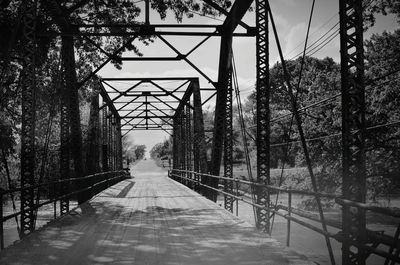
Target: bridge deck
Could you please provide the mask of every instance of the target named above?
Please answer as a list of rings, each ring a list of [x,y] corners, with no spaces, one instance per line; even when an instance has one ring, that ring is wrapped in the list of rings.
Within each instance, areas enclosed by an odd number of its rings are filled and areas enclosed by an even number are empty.
[[[247,223],[242,221],[220,207],[180,184],[168,179],[162,171],[147,173],[139,171],[155,165],[150,161],[143,161],[139,167],[135,178],[123,181],[106,190],[69,214],[51,223],[0,253],[0,264],[122,264],[237,264],[313,264],[304,257],[261,234]]]

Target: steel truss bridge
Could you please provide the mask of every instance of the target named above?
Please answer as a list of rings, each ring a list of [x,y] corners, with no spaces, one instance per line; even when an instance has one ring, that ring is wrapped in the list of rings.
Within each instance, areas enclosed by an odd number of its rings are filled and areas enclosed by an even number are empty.
[[[20,187],[0,192],[1,200],[13,193],[20,193],[21,210],[10,215],[0,215],[2,249],[4,247],[3,222],[19,216],[19,234],[22,239],[34,232],[37,209],[46,204],[59,204],[59,215],[66,215],[70,210],[69,202],[72,196],[78,196],[78,203],[83,203],[99,192],[127,178],[126,172],[122,171],[122,137],[133,130],[163,130],[173,137],[173,167],[169,174],[170,178],[197,191],[213,202],[219,194],[224,196],[224,208],[233,213],[236,201],[244,201],[254,206],[258,229],[269,234],[273,215],[279,215],[324,235],[331,263],[335,264],[330,240],[335,240],[342,244],[342,264],[364,264],[372,254],[386,258],[386,264],[400,263],[399,228],[395,235],[387,235],[366,229],[366,212],[370,211],[393,217],[400,217],[400,213],[390,209],[366,205],[365,124],[365,87],[364,74],[362,1],[352,0],[339,0],[340,8],[341,84],[342,111],[343,191],[341,195],[325,194],[318,192],[307,144],[302,127],[302,120],[290,78],[281,50],[280,54],[295,123],[298,129],[313,188],[310,192],[270,186],[270,144],[269,35],[274,35],[279,42],[273,17],[268,1],[255,0],[256,20],[254,26],[247,25],[242,19],[254,1],[249,0],[235,1],[228,12],[211,0],[202,1],[226,16],[224,22],[218,25],[204,24],[150,24],[150,2],[146,1],[145,22],[130,24],[72,24],[57,0],[40,0],[41,10],[51,15],[60,31],[42,32],[36,26],[38,11],[38,0],[23,0],[20,8],[24,49],[23,68],[21,74],[22,102],[21,169]],[[49,183],[35,183],[35,112],[36,70],[35,65],[37,36],[61,37],[62,78],[64,82],[60,94],[60,179]],[[232,114],[234,82],[232,43],[236,36],[256,38],[257,167],[256,182],[233,179],[232,154]],[[98,77],[97,73],[112,60],[129,61],[183,61],[198,72],[198,76],[184,77],[154,77],[132,78]],[[128,36],[128,40],[111,54],[92,41],[95,48],[109,57],[82,80],[77,80],[74,44],[75,38],[82,37],[89,41],[96,36]],[[214,37],[220,37],[218,80],[212,80],[187,57],[209,39]],[[132,41],[142,36],[155,36],[176,53],[176,57],[124,57],[119,55]],[[319,210],[319,216],[311,216],[288,207],[275,208],[271,200],[271,194],[278,192],[293,194],[306,194],[315,197]],[[93,98],[91,104],[87,150],[83,150],[80,119],[78,90],[90,80],[98,93]],[[211,157],[208,162],[205,146],[206,140],[202,106],[216,97]],[[187,53],[182,53],[163,36],[204,36],[203,40]],[[333,198],[342,208],[342,220],[336,223],[326,219],[321,204],[321,198]],[[240,196],[236,187],[240,185],[250,185],[255,200],[249,201]],[[47,201],[38,203],[37,195],[44,186],[51,187],[55,195]],[[128,82],[130,87],[121,91],[112,82]],[[200,87],[199,76],[208,80],[211,88]],[[102,31],[103,28],[124,28],[128,31]],[[88,1],[76,1],[77,8],[85,7]],[[168,81],[175,82],[176,87],[166,86]],[[333,233],[327,227],[339,229],[339,233]],[[83,166],[83,151],[88,158]],[[204,91],[212,94],[204,99]],[[222,163],[224,170],[221,176],[220,171]],[[314,225],[304,219],[320,224]],[[84,29],[99,29],[89,32]],[[379,246],[387,246],[385,250]]]

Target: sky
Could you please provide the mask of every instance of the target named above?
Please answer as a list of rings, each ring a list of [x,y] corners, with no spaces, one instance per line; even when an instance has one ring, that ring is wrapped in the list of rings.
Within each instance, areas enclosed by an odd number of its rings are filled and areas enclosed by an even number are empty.
[[[303,49],[312,2],[312,0],[269,0],[277,28],[285,59],[297,58]],[[336,24],[339,20],[338,9],[338,0],[316,0],[311,24],[308,44],[310,51],[309,55],[319,58],[331,57],[339,63],[339,37],[335,36]],[[98,74],[103,77],[200,77],[200,85],[203,89],[211,86],[206,79],[201,78],[198,73],[185,62],[181,61],[175,62],[134,62],[124,62],[121,70],[116,69],[113,65],[107,64]],[[255,61],[256,54],[254,37],[236,37],[233,41],[233,49],[242,101],[253,91],[256,76]],[[212,37],[187,58],[192,62],[213,80],[217,82],[220,37]],[[162,131],[134,131],[128,134],[135,144],[143,144],[147,146],[147,155],[154,145],[167,139],[169,135]],[[155,39],[154,43],[146,46],[137,41],[133,42],[145,56],[177,56],[174,52],[159,40]],[[391,31],[399,27],[394,16],[377,16],[377,24],[364,34],[364,39],[368,39],[374,33],[380,33],[384,30]],[[205,37],[169,36],[164,37],[182,53],[187,52]],[[193,18],[182,20],[186,24],[222,24],[225,16],[214,18],[203,17],[195,14]],[[273,38],[272,30],[270,30],[270,68],[279,60],[276,44]],[[176,23],[172,14],[168,14],[166,20],[161,20],[159,16],[154,10],[150,12],[150,23]],[[242,21],[251,26],[255,25],[255,11],[246,14]],[[118,88],[130,86],[131,84],[121,82],[113,85]],[[211,92],[202,93],[202,98],[207,97]],[[123,56],[136,56],[127,51]],[[209,107],[213,108],[215,101],[210,101]],[[237,32],[244,31],[239,25]],[[144,3],[139,3],[138,5],[144,9]]]

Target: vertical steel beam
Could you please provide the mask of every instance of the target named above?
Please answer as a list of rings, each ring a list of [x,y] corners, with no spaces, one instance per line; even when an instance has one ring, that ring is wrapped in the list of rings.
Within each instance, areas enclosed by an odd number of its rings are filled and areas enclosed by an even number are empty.
[[[178,137],[178,125],[177,118],[174,118],[173,121],[173,147],[172,145],[173,158],[172,165],[173,169],[177,169],[177,163],[178,157],[177,159],[178,143],[177,141]]]
[[[111,170],[114,171],[115,169],[115,118],[113,114],[110,118],[110,128],[111,126],[110,135],[110,146],[111,154],[110,158]]]
[[[181,166],[181,156],[182,152],[181,148],[182,144],[181,138],[182,140],[181,129],[181,116],[182,115],[178,114],[175,119],[176,123],[176,135],[174,145],[176,148],[176,157],[175,168],[178,169],[182,169]],[[178,178],[174,180],[180,181],[180,178]]]
[[[177,115],[173,120],[173,155],[172,168],[175,169],[179,169],[179,138],[180,140],[179,133],[179,118]],[[175,180],[177,180],[175,176],[171,177]]]
[[[107,117],[107,151],[108,159],[107,163],[108,165],[108,170],[112,171],[113,170],[112,159],[112,155],[113,157],[112,151],[113,151],[111,142],[112,130],[112,125],[111,123],[112,115],[108,116]]]
[[[118,118],[117,121],[117,135],[118,153],[118,169],[121,170],[123,169],[123,157],[122,144],[122,140],[121,123],[121,118]]]
[[[193,103],[194,109],[193,113],[194,133],[194,171],[200,173],[208,173],[207,166],[207,160],[205,138],[204,126],[204,122],[202,110],[202,104],[199,83],[198,79],[192,81],[193,89]],[[203,179],[199,179],[199,175],[196,175],[196,181],[204,181]],[[196,182],[196,189],[200,188]]]
[[[119,153],[118,148],[119,150],[118,143],[118,117],[115,117],[114,124],[115,132],[114,136],[115,148],[115,169],[116,171],[119,167]]]
[[[98,141],[99,123],[99,95],[97,91],[94,91],[94,94],[92,95],[90,109],[89,127],[87,144],[86,161],[86,174],[90,175],[98,172],[99,156],[98,149],[97,151],[98,144],[97,139]]]
[[[356,0],[339,0],[340,28],[341,72],[342,112],[342,146],[343,152],[342,163],[343,167],[342,186],[343,198],[360,202],[365,202],[366,192],[365,138],[365,90],[364,75],[363,34],[362,1]],[[366,226],[365,211],[360,209],[355,212],[349,207],[343,207],[342,223],[344,239],[342,246],[342,264],[346,265],[355,263],[360,265],[365,264],[366,254],[364,248],[358,248],[356,255],[356,261],[351,258],[352,254],[350,249],[352,240],[356,241],[360,244],[365,244],[366,240]],[[353,227],[358,232],[352,233]]]
[[[232,73],[230,73],[229,78],[227,96],[226,103],[225,116],[226,114],[225,122],[225,126],[224,149],[224,178],[233,178],[233,166],[232,162],[233,158],[233,130],[232,103],[233,99],[232,98]],[[233,197],[224,195],[224,203],[225,209],[233,213]],[[228,193],[233,193],[233,179],[231,180],[224,180],[224,191]]]
[[[102,115],[102,171],[105,172],[109,171],[108,156],[108,118],[107,120],[108,112],[107,110],[109,108],[106,106],[107,107],[103,108]]]
[[[145,24],[148,25],[150,24],[150,0],[145,0]]]
[[[117,168],[117,117],[114,116],[113,119],[113,142],[114,156],[113,163],[114,165],[113,170],[116,170]]]
[[[70,143],[69,139],[70,135],[69,130],[69,116],[68,112],[69,100],[69,94],[64,83],[61,88],[63,91],[61,92],[60,117],[60,179],[68,179],[70,176]],[[60,215],[66,214],[69,210],[69,198],[64,198],[60,200]],[[69,183],[62,183],[58,188],[60,195],[68,194],[69,190]]]
[[[186,170],[188,171],[192,171],[192,144],[193,142],[191,130],[191,112],[190,107],[186,104],[185,111],[186,125],[185,129],[186,133],[186,161],[187,159],[186,166]],[[191,187],[192,183],[191,181],[187,180],[186,181],[186,186],[187,186]],[[190,178],[191,174],[189,173],[188,172],[186,177]],[[190,100],[187,102],[190,103]]]
[[[35,101],[36,82],[35,59],[36,42],[35,38],[36,24],[36,1],[32,0],[27,0],[25,4],[26,6],[25,13],[23,17],[23,68],[21,77],[22,99],[22,116],[21,139],[21,187],[24,188],[34,185],[35,181],[35,114],[36,110]],[[21,190],[21,225],[20,236],[22,237],[30,233],[34,230],[34,189]]]
[[[219,175],[220,171],[222,155],[222,151],[225,132],[225,121],[229,76],[232,66],[232,32],[226,29],[222,34],[221,38],[220,61],[218,81],[218,86],[214,121],[213,142],[212,146],[211,163],[210,173],[213,175]],[[212,190],[209,190],[206,195],[207,198],[215,202],[216,202],[218,193]],[[207,185],[217,189],[218,187],[218,179],[214,178],[208,178]]]
[[[62,62],[64,70],[66,86],[71,91],[69,92],[70,98],[70,107],[69,111],[70,119],[70,128],[71,150],[74,162],[74,175],[76,178],[80,178],[84,176],[82,146],[82,136],[80,120],[79,98],[78,91],[76,71],[75,57],[74,46],[74,41],[72,36],[62,36],[62,46],[61,50],[62,58]],[[78,194],[78,202],[79,204],[84,202],[83,194]],[[85,184],[84,181],[80,181],[76,188],[83,188]]]
[[[63,69],[63,73],[60,97],[60,179],[66,179],[70,178],[70,124],[69,120],[70,92],[65,81],[64,66]],[[66,214],[69,210],[69,198],[64,198],[60,200],[60,215]],[[58,188],[60,195],[69,194],[69,183],[62,183]]]
[[[270,185],[270,174],[269,167],[270,153],[269,149],[270,141],[270,118],[269,101],[270,97],[269,84],[269,56],[268,47],[269,43],[268,34],[268,25],[267,6],[266,1],[260,0],[256,0],[256,28],[258,29],[256,37],[256,59],[257,79],[256,88],[257,130],[256,142],[257,148],[257,182],[261,184]],[[257,204],[266,206],[266,209],[256,209],[257,227],[261,229],[265,232],[269,233],[269,203],[270,199],[269,192],[259,187],[256,190],[256,198]]]
[[[181,127],[180,125],[181,133],[181,168],[182,170],[186,170],[187,162],[187,155],[186,150],[187,152],[186,145],[187,147],[186,128],[186,116],[184,110],[182,110],[181,113]],[[185,183],[183,179],[180,179],[181,183]]]

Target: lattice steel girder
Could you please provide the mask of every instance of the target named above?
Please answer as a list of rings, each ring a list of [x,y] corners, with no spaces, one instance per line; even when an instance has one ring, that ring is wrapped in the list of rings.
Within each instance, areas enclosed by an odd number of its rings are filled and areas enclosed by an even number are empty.
[[[102,171],[105,172],[109,171],[108,160],[108,143],[107,138],[108,132],[108,128],[107,109],[109,108],[104,108],[102,111]]]
[[[220,60],[217,95],[215,112],[213,138],[212,146],[211,163],[210,173],[213,175],[220,175],[220,170],[222,155],[222,150],[225,133],[226,106],[229,77],[229,72],[231,71],[232,63],[232,36],[226,35],[221,38]],[[206,184],[214,188],[218,188],[218,179],[212,178],[209,177]],[[215,202],[217,198],[217,192],[213,190],[209,190],[206,195],[206,197]]]
[[[103,81],[141,81],[145,82],[156,81],[180,81],[180,80],[184,81],[188,80],[197,79],[197,77],[161,77],[143,78],[114,78],[108,77],[110,78],[105,77],[107,78],[102,78]]]
[[[69,111],[70,119],[70,138],[72,143],[71,148],[74,164],[74,173],[75,177],[83,177],[84,173],[83,166],[83,160],[82,135],[80,121],[79,99],[77,81],[75,59],[74,45],[74,41],[72,37],[62,37],[62,44],[61,51],[62,63],[64,71],[63,71],[67,89],[69,89],[70,101],[70,107]],[[85,201],[83,194],[78,194],[78,203],[81,203]],[[85,185],[84,181],[80,181],[77,185],[77,188],[83,188]]]
[[[128,119],[139,119],[143,118],[147,119],[154,118],[152,119],[159,118],[173,118],[173,116],[159,115],[151,115],[153,116],[148,115],[142,116],[138,115],[136,116],[124,116],[121,118]]]
[[[99,95],[98,90],[94,89],[94,94],[92,95],[90,108],[90,112],[88,136],[88,149],[86,153],[86,174],[89,175],[93,174],[98,173],[99,155],[97,148],[99,143],[98,142],[99,124]]]
[[[181,160],[180,169],[185,170],[186,170],[187,157],[186,148],[187,144],[187,140],[186,135],[187,135],[186,130],[186,122],[187,122],[185,113],[183,109],[180,113],[182,114],[180,115],[181,121],[181,127],[180,125],[181,135],[180,141],[181,147],[181,154],[182,158]],[[181,179],[180,178],[180,182],[183,183],[184,183],[185,180]]]
[[[266,1],[260,0],[256,0],[256,26],[258,30],[256,37],[256,57],[257,79],[256,87],[257,129],[257,136],[256,140],[257,150],[257,182],[261,184],[270,185],[270,172],[269,168],[270,156],[270,115],[269,102],[270,98],[269,83],[269,57],[268,46],[269,42],[268,37],[268,18]],[[269,213],[268,209],[270,200],[269,194],[267,190],[257,187],[256,190],[256,198],[257,204],[267,206],[267,209],[260,209],[258,207],[256,211],[257,215],[257,227],[268,233],[270,225],[269,218]]]
[[[23,3],[25,6],[25,13],[22,18],[23,26],[23,69],[21,75],[22,103],[22,116],[21,139],[21,187],[23,188],[35,185],[35,116],[36,109],[35,102],[36,80],[35,59],[36,39],[35,41],[36,25],[36,13],[37,5],[35,0],[28,0]],[[34,212],[33,208],[34,204],[34,189],[21,190],[21,216],[20,220],[21,224],[20,237],[26,236],[34,230]]]
[[[185,127],[186,133],[186,151],[187,155],[186,159],[187,159],[186,165],[186,169],[187,171],[191,171],[193,170],[192,163],[192,150],[193,140],[191,116],[191,108],[186,105],[185,108],[186,128]],[[186,186],[192,187],[192,182],[188,180],[186,180]],[[187,175],[188,179],[189,177],[190,179],[191,175],[189,172]]]
[[[233,126],[232,107],[233,109],[232,103],[233,99],[232,98],[232,71],[229,75],[229,80],[228,84],[226,104],[225,115],[226,115],[225,122],[225,126],[224,149],[224,178],[231,178],[232,180],[224,180],[224,191],[228,193],[233,193],[233,166],[232,161],[233,163]],[[226,210],[233,212],[233,203],[234,199],[230,196],[224,195],[224,205]]]
[[[112,129],[113,131],[112,124],[112,120],[111,122],[112,116],[107,119],[107,129],[108,127],[107,133],[107,137],[108,155],[108,164],[109,170],[113,171],[112,170],[113,168],[112,161],[113,154],[112,137]]]
[[[101,82],[100,81],[101,86],[100,87],[100,95],[102,96],[103,100],[108,107],[110,108],[112,115],[113,115],[120,118],[119,114],[108,94],[104,87],[103,83]],[[101,109],[104,107],[102,106],[100,109]]]
[[[198,80],[194,80],[192,85],[193,87],[193,104],[194,108],[193,115],[194,137],[194,171],[201,173],[208,173],[207,164],[206,145],[205,141],[204,122],[202,110],[202,106],[200,89]],[[196,177],[196,181],[201,181],[204,185],[204,179],[198,179],[198,174]],[[198,185],[196,183],[197,187],[198,189]]]
[[[178,168],[178,132],[179,125],[178,124],[178,118],[174,118],[176,119],[173,119],[173,151],[173,167],[174,169]]]
[[[177,117],[181,112],[184,108],[186,106],[190,106],[192,109],[192,107],[190,104],[189,100],[193,92],[194,81],[195,82],[199,83],[198,78],[194,78],[196,79],[192,79],[190,84],[189,85],[179,104],[175,111],[174,117]]]
[[[69,139],[70,135],[69,128],[70,130],[69,121],[69,110],[70,100],[69,91],[66,86],[65,82],[62,82],[60,97],[60,179],[68,179],[70,176],[70,143]],[[69,201],[68,197],[60,200],[60,215],[66,214],[69,210]],[[69,186],[67,182],[63,184],[60,184],[59,189],[60,194],[68,194],[69,190]]]
[[[366,192],[365,137],[365,95],[363,41],[363,24],[362,11],[363,13],[362,1],[356,0],[339,0],[340,27],[341,65],[342,118],[342,144],[343,152],[342,163],[343,167],[342,186],[343,195],[345,199],[361,202],[365,202]],[[366,226],[365,211],[358,208],[356,213],[352,212],[350,207],[343,207],[342,223],[344,239],[342,246],[342,265],[353,264],[354,259],[350,249],[352,239],[361,244],[366,244]],[[356,264],[364,265],[367,255],[363,248],[358,248],[356,255]],[[357,233],[351,233],[354,228]]]
[[[50,32],[40,32],[37,36],[47,36],[51,37],[64,36],[70,36],[68,37],[77,36],[88,36],[86,37],[94,36],[105,37],[110,36],[108,37],[117,36],[147,36],[151,35],[164,36],[211,36],[218,37],[224,34],[219,32],[199,31],[186,31],[188,32],[180,31],[166,31],[153,31],[149,33],[145,32],[136,32],[138,31],[130,32],[74,32],[68,33],[54,32],[56,31]],[[254,37],[254,28],[248,32],[242,33],[233,33],[233,37]]]
[[[212,149],[210,173],[213,175],[219,175],[222,155],[223,138],[225,131],[225,120],[226,100],[229,75],[232,65],[232,43],[233,33],[252,2],[251,0],[245,1],[235,1],[229,13],[230,14],[224,22],[221,28],[222,35],[221,38],[220,52],[218,76],[218,85],[214,123],[213,144]],[[211,200],[216,201],[217,197],[217,192],[213,191],[209,191],[210,193],[206,195]],[[209,179],[208,184],[214,188],[218,187],[218,179]]]
[[[70,178],[70,124],[69,120],[70,94],[70,89],[68,88],[64,78],[65,74],[62,73],[63,77],[62,78],[63,82],[62,83],[60,97],[60,179],[66,179]],[[60,200],[60,215],[66,214],[69,210],[69,198],[64,198]],[[63,183],[58,186],[59,191],[60,195],[67,194],[69,193],[69,183]]]
[[[117,128],[118,132],[117,133],[118,145],[118,149],[119,165],[118,163],[119,169],[123,169],[123,155],[122,138],[122,131],[121,120],[119,117],[117,120]]]
[[[200,29],[198,28],[207,29],[211,29],[214,31],[219,29],[221,25],[203,24],[151,24],[152,27],[157,28],[176,28],[183,29],[190,28],[195,29],[193,28]],[[148,25],[137,24],[127,23],[123,24],[123,23],[118,24],[114,23],[115,24],[108,24],[104,23],[102,24],[73,24],[74,27],[79,28],[130,28],[137,29],[137,27],[148,27]],[[222,8],[216,5],[213,5],[213,1],[207,0],[203,1],[211,5],[215,9],[229,16],[229,13]],[[254,28],[241,21],[237,23],[244,28],[250,30],[254,37]]]

